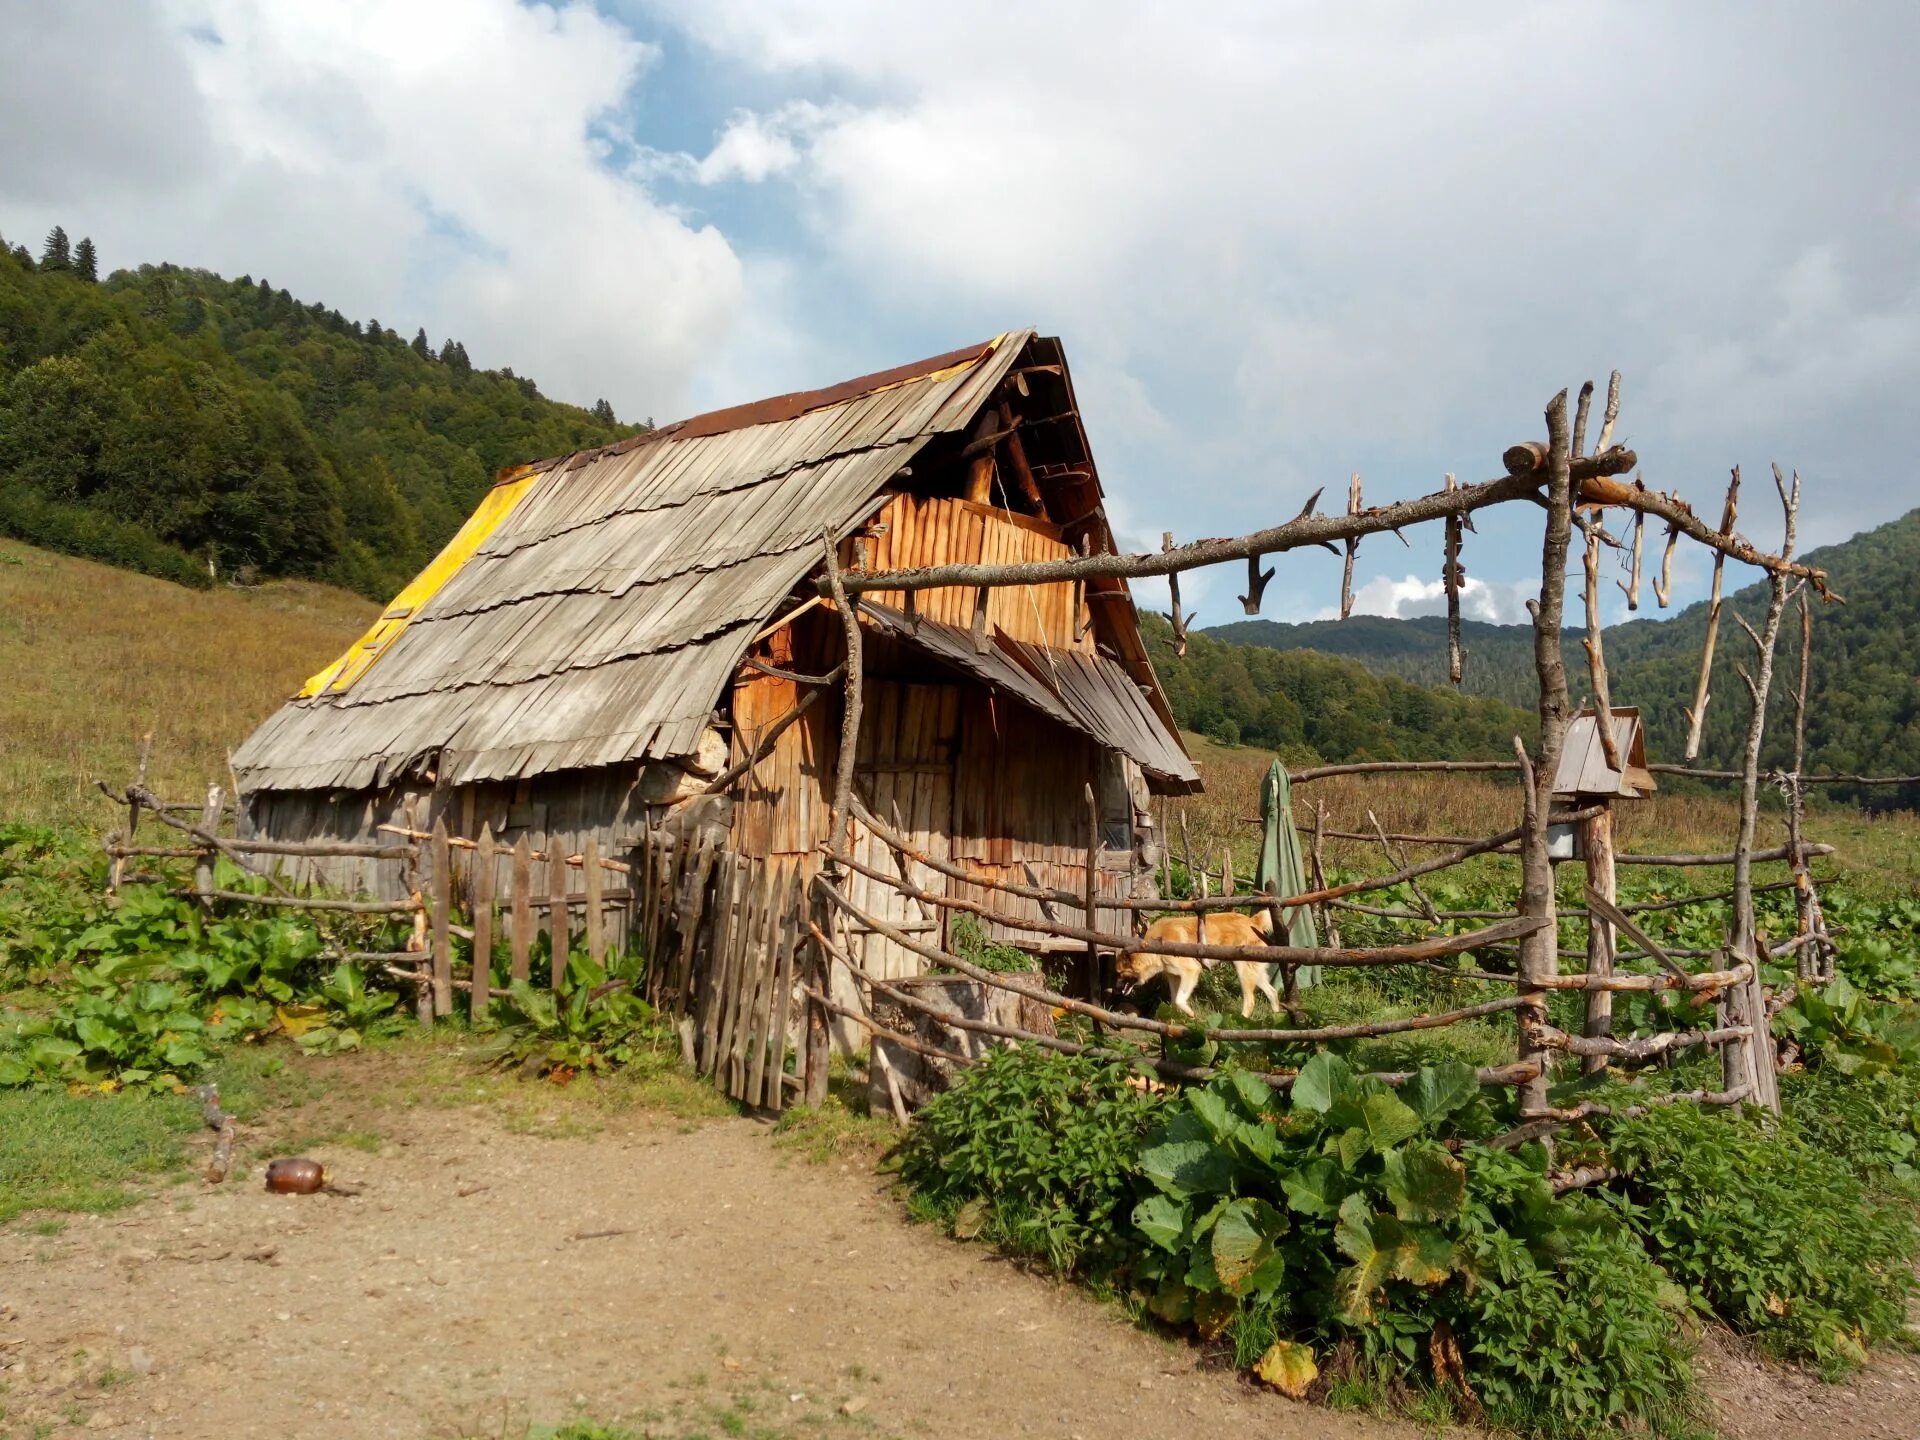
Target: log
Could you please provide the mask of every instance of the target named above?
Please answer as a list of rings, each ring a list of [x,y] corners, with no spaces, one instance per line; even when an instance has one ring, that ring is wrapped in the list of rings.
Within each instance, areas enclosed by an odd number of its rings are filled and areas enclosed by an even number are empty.
[[[1734,865],[1738,852],[1723,852],[1710,854],[1641,855],[1621,854],[1616,856],[1616,865],[1665,866],[1679,868]],[[1793,851],[1787,846],[1751,850],[1747,857],[1753,863],[1791,860]],[[1822,843],[1804,844],[1801,848],[1807,856],[1823,856],[1835,853],[1834,846]]]
[[[317,897],[263,895],[220,889],[204,891],[182,890],[171,892],[180,895],[259,906],[368,915],[417,913],[419,908],[414,901],[356,901]]]

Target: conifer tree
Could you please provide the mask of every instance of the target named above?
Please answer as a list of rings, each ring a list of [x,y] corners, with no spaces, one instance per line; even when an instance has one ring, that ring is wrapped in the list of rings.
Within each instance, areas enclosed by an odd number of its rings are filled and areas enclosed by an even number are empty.
[[[90,237],[83,237],[75,249],[73,255],[73,264],[75,271],[82,280],[92,283],[98,282],[97,252]]]
[[[411,348],[420,356],[425,359],[432,359],[432,350],[423,326],[417,332],[411,344]]]
[[[66,270],[71,268],[72,260],[69,239],[63,227],[56,225],[47,236],[40,262],[40,270]]]
[[[375,318],[368,322],[366,334],[368,339],[376,341],[384,339],[384,330],[380,322]]]
[[[614,410],[605,398],[601,398],[596,401],[591,410],[593,417],[604,425],[612,425],[617,423]]]
[[[31,271],[35,268],[31,253],[23,243],[14,247],[12,253],[14,258],[24,270]]]

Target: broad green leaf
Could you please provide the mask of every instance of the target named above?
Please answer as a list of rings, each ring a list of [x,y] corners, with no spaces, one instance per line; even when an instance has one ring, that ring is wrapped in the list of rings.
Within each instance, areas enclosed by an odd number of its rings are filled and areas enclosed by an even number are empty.
[[[1320,1158],[1290,1171],[1281,1177],[1281,1184],[1290,1208],[1300,1214],[1312,1217],[1323,1217],[1335,1214],[1340,1202],[1345,1197],[1346,1187],[1340,1169],[1330,1159]]]
[[[1384,1156],[1385,1189],[1399,1219],[1422,1221],[1450,1218],[1460,1213],[1465,1201],[1466,1167],[1440,1145],[1431,1141],[1411,1143],[1391,1151]]]
[[[1142,1171],[1157,1188],[1177,1196],[1187,1196],[1216,1192],[1225,1188],[1229,1178],[1229,1163],[1226,1156],[1215,1146],[1205,1141],[1173,1141],[1154,1146],[1142,1152],[1140,1159]]]
[[[1229,1080],[1240,1103],[1250,1116],[1257,1117],[1274,1110],[1274,1095],[1271,1085],[1256,1075],[1247,1071],[1235,1069],[1228,1072]]]
[[[1281,1340],[1275,1342],[1254,1366],[1255,1376],[1291,1398],[1298,1400],[1304,1398],[1319,1373],[1311,1345]]]
[[[1236,1294],[1243,1293],[1249,1280],[1272,1257],[1274,1240],[1288,1228],[1286,1217],[1265,1201],[1255,1198],[1242,1198],[1234,1201],[1223,1211],[1212,1231],[1211,1250],[1215,1270],[1225,1288]]]
[[[1359,1104],[1353,1126],[1342,1137],[1342,1154],[1349,1167],[1370,1150],[1381,1154],[1419,1132],[1421,1122],[1415,1112],[1391,1093],[1374,1093],[1366,1096]],[[1357,1131],[1365,1137],[1365,1144],[1348,1158],[1350,1152],[1348,1138]]]
[[[1398,1238],[1394,1254],[1393,1274],[1416,1285],[1429,1286],[1442,1283],[1456,1270],[1457,1264],[1454,1244],[1445,1234],[1432,1226],[1413,1225],[1404,1227]]]
[[[1424,1068],[1404,1087],[1401,1095],[1426,1127],[1432,1127],[1467,1104],[1477,1096],[1479,1088],[1476,1074],[1473,1068],[1458,1060],[1449,1060],[1440,1064]]]
[[[1223,1140],[1237,1123],[1226,1098],[1210,1088],[1189,1090],[1187,1098],[1192,1111],[1206,1127],[1209,1137],[1215,1141]]]
[[[1301,1069],[1293,1084],[1292,1095],[1295,1107],[1317,1114],[1326,1114],[1338,1098],[1350,1092],[1353,1086],[1352,1070],[1344,1060],[1330,1052],[1322,1051],[1313,1056]]]
[[[1185,1206],[1167,1195],[1153,1195],[1142,1201],[1136,1207],[1132,1215],[1133,1224],[1154,1243],[1169,1251],[1177,1250],[1179,1242],[1186,1229],[1187,1213]]]
[[[1278,1151],[1278,1136],[1270,1125],[1255,1121],[1244,1121],[1235,1125],[1230,1138],[1231,1146],[1250,1160],[1263,1165],[1270,1164]]]

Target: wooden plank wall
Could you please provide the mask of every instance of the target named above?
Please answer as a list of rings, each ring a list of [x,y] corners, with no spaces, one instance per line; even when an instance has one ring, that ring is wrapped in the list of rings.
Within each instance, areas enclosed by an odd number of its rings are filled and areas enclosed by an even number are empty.
[[[896,494],[883,506],[868,544],[870,569],[885,570],[953,562],[1010,563],[1066,558],[1075,553],[1050,523],[959,499]],[[1065,582],[1051,585],[995,588],[989,595],[988,620],[1014,638],[1058,648],[1092,652],[1092,635],[1076,638],[1075,586]],[[971,589],[949,588],[918,592],[915,603],[921,614],[965,629],[972,624],[976,594]],[[905,608],[901,592],[874,591],[871,598],[895,608]]]

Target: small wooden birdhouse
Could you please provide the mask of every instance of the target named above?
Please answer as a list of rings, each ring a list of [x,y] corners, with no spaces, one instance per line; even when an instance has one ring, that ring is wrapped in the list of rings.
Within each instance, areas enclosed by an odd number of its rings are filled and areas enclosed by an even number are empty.
[[[1638,707],[1614,707],[1610,712],[1614,744],[1624,768],[1617,771],[1608,764],[1595,710],[1582,710],[1570,720],[1553,787],[1555,798],[1579,802],[1642,797],[1658,788],[1647,766],[1642,719]]]

